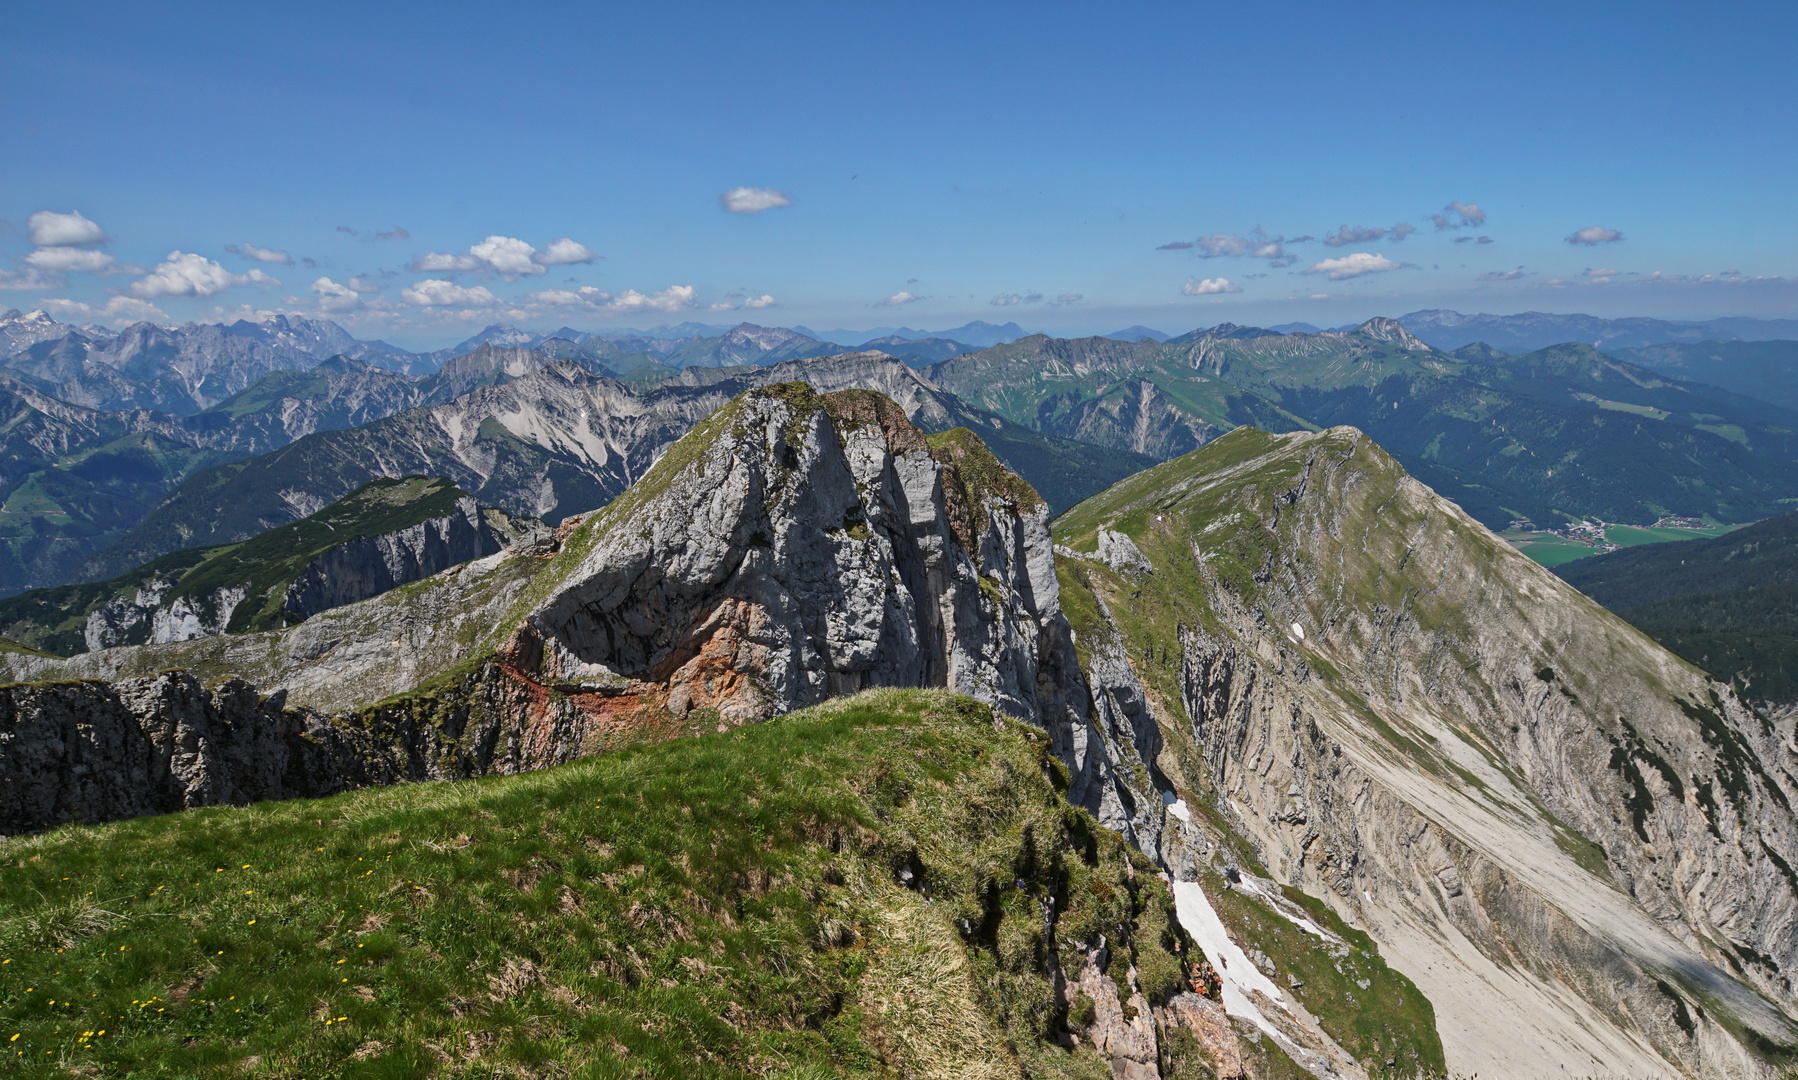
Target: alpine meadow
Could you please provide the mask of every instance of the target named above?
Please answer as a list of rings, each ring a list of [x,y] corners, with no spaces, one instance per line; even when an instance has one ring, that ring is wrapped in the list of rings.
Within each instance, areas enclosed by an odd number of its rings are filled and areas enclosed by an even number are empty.
[[[1798,234],[1789,52],[1798,12],[1761,5],[1242,6],[600,6],[137,6],[81,0],[14,12],[0,35],[0,181],[0,954],[0,1071],[12,1077],[879,1080],[1784,1080],[1798,1076]]]

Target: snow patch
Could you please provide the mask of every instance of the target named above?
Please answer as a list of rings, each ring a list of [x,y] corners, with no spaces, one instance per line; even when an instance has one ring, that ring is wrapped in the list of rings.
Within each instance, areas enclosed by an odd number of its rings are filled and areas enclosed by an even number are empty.
[[[1230,937],[1199,882],[1172,881],[1171,886],[1175,896],[1177,917],[1181,925],[1199,946],[1222,981],[1224,1006],[1227,1014],[1249,1020],[1271,1036],[1285,1040],[1283,1034],[1274,1027],[1249,996],[1249,990],[1258,991],[1277,1002],[1284,1003],[1283,993],[1273,982],[1251,963],[1241,948]]]
[[[1190,824],[1192,820],[1190,811],[1185,802],[1171,792],[1163,792],[1163,799],[1167,812],[1183,822]]]
[[[1291,632],[1295,639],[1302,642],[1306,637],[1306,633],[1301,624],[1295,622],[1290,625]]]

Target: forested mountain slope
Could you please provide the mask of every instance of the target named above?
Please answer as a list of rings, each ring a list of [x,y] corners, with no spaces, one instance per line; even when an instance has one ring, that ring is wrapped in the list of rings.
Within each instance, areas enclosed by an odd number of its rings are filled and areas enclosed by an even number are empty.
[[[1737,680],[1745,696],[1782,709],[1798,706],[1798,514],[1784,514],[1713,539],[1643,547],[1608,553],[1561,566],[1554,572],[1678,653],[1723,679]]]

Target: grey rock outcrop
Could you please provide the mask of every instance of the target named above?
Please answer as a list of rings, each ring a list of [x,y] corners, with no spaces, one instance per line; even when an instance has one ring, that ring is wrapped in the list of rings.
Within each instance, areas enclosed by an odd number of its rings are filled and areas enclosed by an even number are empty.
[[[356,538],[337,545],[314,557],[286,589],[283,607],[297,622],[329,609],[371,598],[404,584],[425,579],[452,566],[497,553],[517,537],[504,520],[496,530],[495,514],[484,513],[471,497],[459,498],[452,513],[377,536]],[[535,539],[541,529],[526,531],[527,539]]]
[[[1084,697],[1075,669],[1063,668],[1066,685],[1048,681],[1039,654],[1064,642],[1044,505],[970,438],[983,460],[957,464],[948,445],[936,452],[891,400],[861,391],[819,397],[801,383],[746,395],[709,420],[675,452],[692,455],[659,486],[653,478],[596,517],[593,548],[527,620],[512,648],[542,655],[534,669],[556,685],[610,685],[627,678],[664,683],[677,710],[714,707],[733,722],[794,709],[871,686],[946,686],[995,704],[1012,715],[1035,721]]]
[[[541,765],[636,732],[742,723],[873,686],[940,686],[955,689],[1046,729],[1074,779],[1071,795],[1113,826],[1129,828],[1132,812],[1119,797],[1113,744],[1098,729],[1059,598],[1045,504],[965,429],[926,439],[892,400],[863,390],[820,396],[805,384],[782,384],[741,395],[686,436],[625,497],[586,519],[565,523],[554,538],[451,568],[418,587],[325,611],[288,630],[102,651],[64,660],[0,656],[13,677],[131,681],[174,667],[255,684],[329,728],[364,730],[374,702],[391,717],[414,716],[422,739],[435,711],[460,708],[473,692],[516,703],[519,716],[554,716],[527,722],[487,710],[502,731],[547,730],[526,742],[556,746],[515,760]],[[427,775],[461,775],[464,765],[429,765],[450,751],[438,747],[405,769],[336,769],[345,784]],[[476,771],[495,766],[456,737],[454,759]],[[23,713],[9,748],[42,742]],[[81,811],[91,819],[119,816],[96,801]]]
[[[1060,523],[1087,551],[1131,512],[1153,574],[1122,573],[1093,555],[1071,557],[1064,572],[1092,585],[1099,620],[1077,627],[1083,652],[1123,651],[1130,668],[1088,661],[1095,700],[1117,685],[1145,692],[1142,713],[1122,715],[1122,735],[1147,716],[1166,741],[1159,762],[1185,793],[1214,807],[1278,880],[1323,898],[1431,999],[1451,1071],[1528,1077],[1566,1068],[1629,1075],[1757,1076],[1775,1073],[1776,1047],[1798,1041],[1789,971],[1798,960],[1798,829],[1791,812],[1798,755],[1789,717],[1758,717],[1730,692],[1576,592],[1411,478],[1361,433],[1344,428],[1317,434],[1234,433],[1208,469],[1204,451],[1113,489]],[[1156,854],[1178,875],[1219,854],[1211,837],[1168,814]]]
[[[332,718],[286,706],[284,693],[265,696],[236,678],[209,689],[186,672],[108,681],[0,685],[0,835],[30,832],[69,822],[92,823],[214,805],[238,805],[273,799],[320,797],[371,785],[529,771],[572,760],[592,745],[581,742],[587,719],[577,706],[532,693],[493,664],[484,664],[445,687],[444,691]]]

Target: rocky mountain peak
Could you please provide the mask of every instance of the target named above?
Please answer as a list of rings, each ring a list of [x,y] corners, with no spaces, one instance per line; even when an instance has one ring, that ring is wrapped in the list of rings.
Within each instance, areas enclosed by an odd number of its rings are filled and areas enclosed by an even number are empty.
[[[728,344],[735,346],[752,346],[766,351],[775,349],[805,339],[804,335],[783,327],[767,327],[745,322],[733,328],[724,335]]]
[[[614,688],[629,682],[635,700],[685,712],[714,707],[724,723],[784,711],[869,686],[949,686],[1034,721],[1083,693],[1068,657],[1057,653],[1045,662],[1061,675],[1041,686],[1045,656],[1060,647],[1058,591],[1053,575],[1045,507],[1027,485],[1001,467],[970,432],[927,436],[910,422],[900,404],[869,390],[819,394],[806,383],[776,383],[739,396],[676,443],[636,486],[582,527],[593,539],[582,562],[564,572],[505,648],[525,673],[556,685]]]
[[[22,313],[16,308],[7,310],[0,318],[0,358],[7,357],[38,342],[55,339],[71,332],[74,328],[59,322],[42,310],[36,309]]]
[[[1405,349],[1428,350],[1428,346],[1414,335],[1395,319],[1375,316],[1356,327],[1355,333],[1376,340],[1389,343]]]
[[[623,732],[653,732],[746,722],[871,687],[948,687],[1046,729],[1074,781],[1069,794],[1115,825],[1127,827],[1109,781],[1114,755],[1095,727],[1061,602],[1044,503],[968,430],[926,435],[889,398],[865,390],[821,394],[805,383],[779,383],[741,393],[670,447],[641,480],[604,510],[565,523],[547,546],[483,558],[418,585],[319,613],[284,631],[92,652],[66,661],[0,656],[8,664],[30,663],[32,677],[100,674],[117,680],[174,668],[235,675],[337,724],[383,698],[383,723],[429,727],[440,710],[475,711],[512,731],[513,769],[553,764]],[[129,815],[128,804],[81,805],[62,811],[94,819]],[[494,768],[489,757],[470,765],[444,759],[444,768]],[[525,737],[535,723],[553,726],[554,738]],[[112,724],[134,713],[127,702],[113,705]],[[336,767],[335,775],[374,775],[380,770]]]

